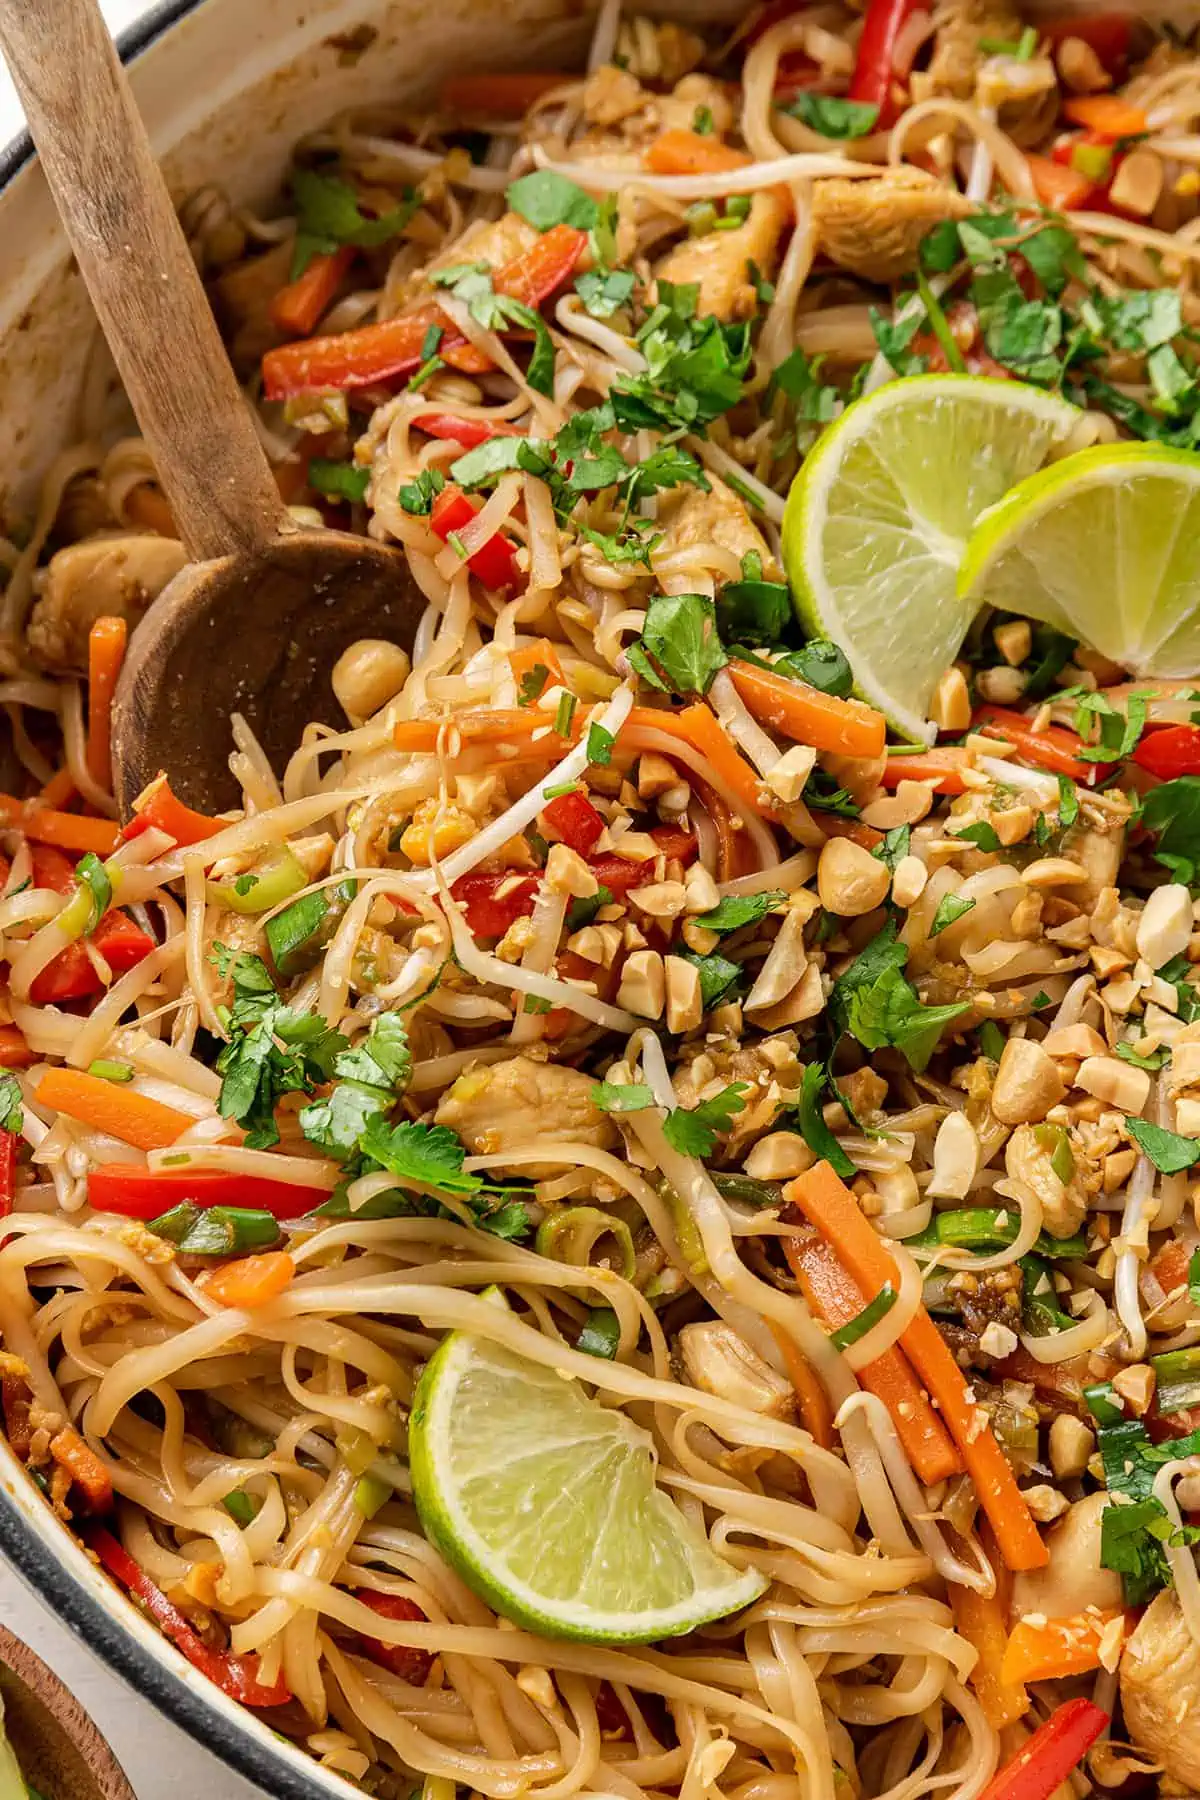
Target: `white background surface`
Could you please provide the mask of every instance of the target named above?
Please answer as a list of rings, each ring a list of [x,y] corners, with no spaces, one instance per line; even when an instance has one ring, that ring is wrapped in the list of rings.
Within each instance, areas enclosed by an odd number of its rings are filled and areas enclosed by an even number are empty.
[[[0,1622],[22,1638],[59,1674],[107,1738],[141,1800],[262,1800],[261,1792],[224,1767],[166,1720],[96,1659],[81,1641],[56,1620],[8,1566],[0,1559]],[[8,142],[21,127],[21,114],[6,74],[0,64],[0,145]],[[145,8],[140,0],[102,0],[104,14],[114,32],[124,30]]]

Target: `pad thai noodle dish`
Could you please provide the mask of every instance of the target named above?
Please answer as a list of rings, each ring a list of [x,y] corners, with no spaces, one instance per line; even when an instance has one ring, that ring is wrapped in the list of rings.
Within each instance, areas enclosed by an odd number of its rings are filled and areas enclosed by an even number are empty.
[[[298,144],[275,200],[252,213],[212,188],[182,196],[181,218],[292,516],[399,546],[427,605],[413,643],[359,640],[331,667],[328,713],[272,768],[247,717],[227,721],[237,804],[219,817],[168,767],[119,818],[109,762],[112,700],[128,637],[186,557],[106,355],[91,361],[75,438],[2,542],[0,701],[12,727],[0,811],[0,1376],[7,1443],[67,1533],[188,1663],[342,1783],[383,1799],[1030,1800],[1200,1792],[1200,51],[1187,18],[973,0],[773,0],[733,26],[655,21],[604,0],[577,65],[455,73],[418,109],[346,113]]]

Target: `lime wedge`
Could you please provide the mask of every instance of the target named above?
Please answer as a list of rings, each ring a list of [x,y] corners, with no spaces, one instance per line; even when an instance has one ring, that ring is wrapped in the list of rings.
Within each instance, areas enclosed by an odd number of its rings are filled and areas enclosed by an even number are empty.
[[[791,487],[783,527],[783,552],[797,612],[808,633],[832,638],[848,657],[860,696],[883,711],[895,728],[914,739],[931,739],[925,715],[937,679],[959,650],[975,610],[975,601],[958,595],[955,581],[964,549],[978,517],[1068,438],[1081,414],[1064,401],[1026,384],[966,375],[937,375],[896,380],[851,404],[821,437]]]
[[[1188,677],[1200,667],[1200,454],[1146,443],[1098,446],[1072,455],[1021,482],[978,523],[959,574],[959,597],[969,611],[986,602],[1038,618],[1072,635],[1138,676]]]
[[[590,1399],[580,1385],[478,1337],[454,1332],[442,1342],[420,1380],[410,1424],[410,1462],[417,1509],[425,1534],[465,1581],[505,1617],[540,1634],[595,1643],[645,1642],[675,1636],[746,1606],[769,1585],[756,1571],[738,1570],[715,1553],[654,1482],[655,1456],[650,1437],[627,1417]]]

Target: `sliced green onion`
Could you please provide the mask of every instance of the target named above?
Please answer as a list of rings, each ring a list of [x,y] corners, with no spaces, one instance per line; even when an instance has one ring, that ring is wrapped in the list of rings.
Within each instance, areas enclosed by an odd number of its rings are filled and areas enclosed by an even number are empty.
[[[1094,183],[1104,183],[1111,172],[1112,151],[1109,145],[1080,142],[1074,145],[1070,154],[1070,162],[1072,169]]]
[[[985,1251],[999,1249],[1015,1241],[1020,1231],[1020,1213],[1015,1204],[1007,1207],[983,1207],[955,1209],[938,1214],[925,1231],[905,1240],[907,1247],[920,1249],[946,1246]],[[1057,1239],[1046,1233],[1040,1233],[1033,1248],[1033,1254],[1050,1259],[1080,1260],[1087,1257],[1086,1238],[1081,1234],[1065,1239]]]
[[[368,1519],[372,1519],[393,1496],[394,1490],[390,1484],[366,1473],[361,1477],[354,1490],[353,1501],[356,1510]]]
[[[216,904],[240,914],[251,915],[269,911],[290,898],[309,883],[309,876],[290,849],[281,847],[268,856],[258,868],[229,882],[207,884],[208,897]]]
[[[1022,1296],[1022,1326],[1031,1335],[1042,1337],[1071,1328],[1075,1321],[1059,1307],[1052,1270],[1047,1260],[1034,1254],[1021,1259],[1023,1283]]]
[[[783,1203],[782,1184],[758,1179],[741,1173],[713,1171],[710,1177],[722,1197],[758,1207],[780,1207]]]
[[[897,1298],[896,1291],[889,1282],[883,1286],[879,1293],[862,1311],[831,1334],[829,1341],[834,1348],[842,1350],[857,1342],[890,1311]]]
[[[917,287],[930,327],[946,358],[950,369],[958,373],[966,373],[966,367],[961,350],[950,328],[944,312],[923,271],[918,266],[917,277]]]
[[[198,1212],[198,1216],[179,1242],[180,1253],[194,1255],[223,1255],[240,1254],[273,1246],[280,1240],[279,1224],[273,1214],[266,1210],[228,1207],[212,1207]]]
[[[148,1230],[177,1244],[179,1244],[199,1218],[201,1209],[190,1202],[182,1202],[148,1223]]]
[[[554,730],[557,734],[564,737],[569,735],[578,700],[573,694],[563,693],[558,702],[555,718]]]
[[[998,1063],[1002,1057],[1006,1040],[1004,1035],[994,1020],[987,1020],[979,1027],[979,1041],[982,1054],[988,1059]]]
[[[1037,47],[1038,37],[1036,29],[1032,26],[1026,26],[1022,33],[1015,52],[1017,59],[1023,61],[1030,61]]]
[[[115,1083],[127,1083],[133,1080],[135,1071],[131,1065],[121,1062],[104,1059],[97,1059],[89,1064],[87,1073],[93,1077]]]
[[[590,1263],[595,1246],[607,1237],[614,1239],[620,1258],[619,1271],[626,1280],[632,1280],[637,1265],[632,1236],[628,1226],[622,1219],[594,1207],[567,1208],[544,1220],[538,1229],[535,1248],[539,1254],[564,1262],[586,1267]]]
[[[469,554],[458,532],[450,531],[447,536],[447,541],[461,561],[466,562],[469,558]]]
[[[610,1360],[615,1358],[620,1338],[620,1326],[615,1312],[607,1308],[593,1308],[588,1314],[574,1348],[582,1353]]]
[[[253,1522],[261,1506],[261,1501],[241,1489],[233,1491],[224,1497],[222,1504],[238,1524],[244,1528]]]
[[[305,972],[315,964],[357,890],[355,881],[349,879],[331,887],[306,895],[266,922],[264,930],[271,957],[280,976],[286,979]]]
[[[684,215],[690,236],[695,237],[707,235],[715,229],[718,219],[715,205],[709,201],[693,203],[686,208]]]
[[[571,780],[552,785],[543,789],[543,797],[549,800],[569,794],[582,791],[582,784],[577,780]]]
[[[1064,1185],[1070,1182],[1075,1172],[1075,1162],[1066,1128],[1060,1125],[1043,1123],[1034,1127],[1034,1137],[1041,1148],[1049,1153],[1052,1171]]]
[[[1156,1404],[1159,1412],[1169,1413],[1200,1405],[1200,1346],[1166,1353],[1150,1358],[1156,1377]]]

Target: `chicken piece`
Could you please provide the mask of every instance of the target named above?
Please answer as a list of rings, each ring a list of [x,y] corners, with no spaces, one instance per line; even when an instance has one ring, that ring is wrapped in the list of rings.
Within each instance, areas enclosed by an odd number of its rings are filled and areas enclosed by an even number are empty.
[[[1039,1613],[1048,1618],[1064,1618],[1094,1607],[1102,1610],[1116,1610],[1123,1606],[1123,1587],[1120,1575],[1101,1566],[1101,1518],[1111,1499],[1106,1492],[1096,1492],[1076,1501],[1045,1536],[1050,1559],[1046,1567],[1016,1575],[1012,1597],[1012,1619]]]
[[[813,223],[819,247],[834,263],[868,280],[884,284],[914,270],[920,243],[931,229],[944,220],[966,217],[972,209],[966,197],[915,167],[890,168],[875,179],[832,178],[815,183],[813,193]]]
[[[710,475],[711,491],[707,492],[691,486],[680,488],[681,499],[665,524],[664,552],[673,553],[704,543],[714,543],[741,559],[749,553],[757,554],[762,560],[763,579],[780,582],[783,577],[764,538],[752,521],[742,500],[715,475]]]
[[[487,262],[494,270],[526,253],[538,240],[540,233],[516,212],[508,211],[498,221],[477,220],[428,264],[426,273],[464,263]]]
[[[770,280],[777,264],[780,239],[787,215],[784,203],[775,191],[760,191],[753,196],[750,211],[744,222],[733,230],[716,230],[679,242],[657,266],[656,276],[676,284],[699,284],[698,313],[729,321],[753,317],[757,307],[756,286],[749,267],[753,263]]]
[[[980,39],[988,39],[1002,43],[1016,43],[1021,37],[1023,23],[1015,8],[999,0],[939,0],[934,13],[936,32],[934,49],[926,79],[929,94],[969,100],[974,95],[977,73],[986,59],[986,53],[980,49]]]
[[[1171,1588],[1155,1596],[1128,1642],[1120,1666],[1120,1690],[1126,1731],[1133,1744],[1154,1759],[1183,1792],[1200,1791],[1200,1648],[1189,1632],[1177,1593]]]
[[[562,1138],[610,1150],[620,1143],[617,1125],[591,1102],[592,1076],[570,1068],[519,1056],[510,1060],[468,1070],[456,1080],[440,1101],[434,1119],[458,1132],[474,1154],[497,1154],[521,1147],[531,1147],[548,1138]],[[522,1173],[538,1180],[561,1173],[562,1163],[520,1165]]]
[[[712,133],[722,138],[732,129],[735,119],[734,90],[727,84],[703,73],[685,75],[671,94],[658,98],[659,119],[663,130],[678,129],[694,129],[697,110],[705,107],[712,116]]]
[[[31,615],[27,635],[32,656],[43,667],[54,673],[86,673],[88,658],[88,635],[99,616],[119,616],[136,626],[151,603],[188,561],[182,543],[156,535],[114,534],[92,538],[57,551],[44,571],[42,589]]]
[[[1061,854],[1085,868],[1088,877],[1087,884],[1071,887],[1070,898],[1084,910],[1095,906],[1104,890],[1116,887],[1124,852],[1125,826],[1122,820],[1106,832],[1092,826],[1078,826],[1065,835]]]
[[[1037,1195],[1043,1206],[1043,1228],[1054,1237],[1062,1239],[1075,1235],[1087,1216],[1087,1201],[1075,1171],[1065,1184],[1053,1168],[1054,1145],[1039,1141],[1038,1127],[1022,1123],[1015,1130],[1007,1145],[1005,1155],[1006,1172],[1013,1179],[1025,1182]]]
[[[235,369],[243,379],[256,372],[263,354],[281,341],[282,335],[270,317],[270,306],[276,295],[290,280],[294,244],[290,237],[259,255],[238,262],[207,284],[207,292]]]

